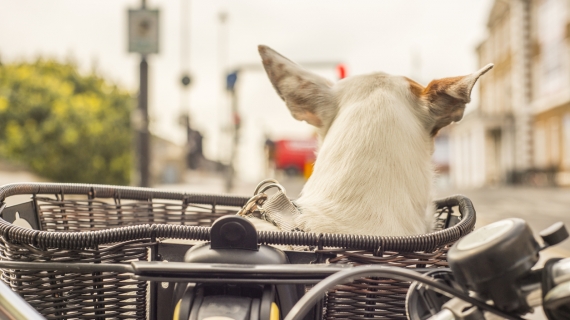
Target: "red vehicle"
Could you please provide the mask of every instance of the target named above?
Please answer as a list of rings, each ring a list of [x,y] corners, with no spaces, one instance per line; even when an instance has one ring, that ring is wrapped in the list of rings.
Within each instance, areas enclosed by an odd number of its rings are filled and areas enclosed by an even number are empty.
[[[299,140],[291,140],[286,139],[282,140],[278,140],[274,142],[273,151],[273,160],[275,165],[275,169],[284,170],[289,175],[297,175],[302,173],[307,174],[311,174],[307,170],[311,171],[315,158],[315,154],[317,147],[317,142],[315,139]]]

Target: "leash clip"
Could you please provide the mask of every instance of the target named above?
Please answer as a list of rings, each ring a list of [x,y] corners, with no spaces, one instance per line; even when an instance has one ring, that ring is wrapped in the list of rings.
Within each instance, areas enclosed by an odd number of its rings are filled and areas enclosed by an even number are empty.
[[[237,215],[245,217],[246,216],[253,214],[253,212],[260,208],[263,203],[268,199],[267,194],[263,193],[258,193],[248,200],[248,201],[237,213]]]

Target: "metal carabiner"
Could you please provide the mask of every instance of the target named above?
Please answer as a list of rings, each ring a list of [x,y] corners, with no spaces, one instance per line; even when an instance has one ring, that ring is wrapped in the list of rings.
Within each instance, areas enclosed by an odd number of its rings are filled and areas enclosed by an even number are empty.
[[[285,189],[277,180],[273,179],[268,179],[261,181],[257,186],[254,192],[254,196],[255,195],[259,193],[263,193],[268,190],[275,187],[285,194],[286,194],[286,190]]]
[[[267,190],[273,187],[279,188],[283,193],[287,193],[286,192],[285,188],[281,185],[280,185],[278,181],[274,179],[265,179],[258,184],[254,192],[254,196],[255,195],[261,192],[262,193]],[[265,188],[261,188],[265,186]]]
[[[248,201],[236,214],[237,215],[242,216],[246,216],[252,213],[259,207],[267,200],[267,195],[264,193],[260,193],[255,195],[251,198]]]

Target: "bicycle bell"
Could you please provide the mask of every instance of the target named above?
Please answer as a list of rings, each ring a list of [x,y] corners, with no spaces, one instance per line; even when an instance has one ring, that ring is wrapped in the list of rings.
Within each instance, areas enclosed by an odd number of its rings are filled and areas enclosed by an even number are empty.
[[[448,252],[448,262],[457,282],[464,288],[479,293],[483,299],[491,299],[498,308],[504,311],[522,314],[528,312],[530,308],[526,303],[525,298],[517,281],[527,274],[539,259],[539,251],[547,247],[558,243],[567,238],[568,234],[563,224],[558,223],[540,233],[545,244],[541,246],[535,239],[530,228],[524,220],[516,218],[512,218],[499,221],[480,228],[460,239]]]

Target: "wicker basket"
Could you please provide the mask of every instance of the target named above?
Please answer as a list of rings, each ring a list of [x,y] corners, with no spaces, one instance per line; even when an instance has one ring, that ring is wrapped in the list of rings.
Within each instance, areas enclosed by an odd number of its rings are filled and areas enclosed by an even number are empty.
[[[71,184],[34,184],[28,183],[0,186],[0,212],[4,218],[18,210],[20,215],[33,214],[41,230],[24,229],[0,219],[0,259],[27,262],[53,262],[126,263],[139,260],[164,260],[168,252],[161,253],[161,244],[167,239],[209,240],[209,224],[220,216],[234,214],[249,198],[243,197],[187,194],[150,189],[97,185]],[[132,279],[117,272],[77,273],[54,271],[20,270],[2,269],[1,279],[48,319],[86,319],[101,318],[136,319],[161,319],[156,310],[156,297],[163,288],[155,283]],[[381,264],[410,268],[435,268],[446,266],[446,248],[475,227],[475,212],[470,200],[461,195],[436,201],[438,218],[435,232],[423,235],[402,237],[385,237],[300,233],[259,232],[259,243],[301,246],[314,246],[317,262],[368,264]],[[337,287],[327,294],[324,319],[405,319],[404,301],[408,283],[388,279],[365,278]],[[5,204],[7,197],[29,194],[31,201],[8,208]],[[453,207],[458,207],[460,215],[454,214]],[[459,222],[446,228],[455,218]],[[169,248],[170,259],[176,259]]]

